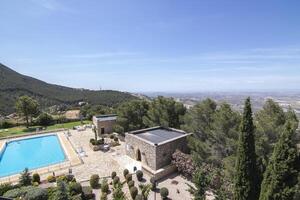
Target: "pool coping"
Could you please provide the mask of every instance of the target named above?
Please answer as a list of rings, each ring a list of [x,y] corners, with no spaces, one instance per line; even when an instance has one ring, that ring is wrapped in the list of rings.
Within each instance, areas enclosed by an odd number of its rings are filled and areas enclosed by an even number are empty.
[[[32,173],[39,173],[40,175],[49,174],[59,170],[65,169],[79,165],[84,163],[83,162],[82,160],[76,152],[71,142],[69,141],[67,136],[64,131],[51,131],[53,132],[42,133],[36,134],[38,133],[23,135],[25,136],[15,137],[11,139],[13,140],[7,139],[1,139],[0,142],[0,152],[2,152],[3,151],[6,144],[7,140],[12,141],[17,140],[20,138],[32,138],[42,136],[53,135],[53,134],[57,135],[58,139],[66,157],[66,158],[67,159],[62,162],[30,170],[28,170]],[[21,174],[12,174],[14,175],[3,176],[5,177],[0,177],[0,183],[3,183],[8,182],[13,183],[18,182],[20,175]]]

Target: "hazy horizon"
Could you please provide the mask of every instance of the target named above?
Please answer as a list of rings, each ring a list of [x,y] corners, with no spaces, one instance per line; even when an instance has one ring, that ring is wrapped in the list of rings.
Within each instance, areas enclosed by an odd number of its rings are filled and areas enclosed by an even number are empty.
[[[115,1],[43,0],[35,0],[23,1],[11,0],[0,2],[1,9],[0,20],[2,30],[0,34],[0,62],[20,73],[51,83],[71,87],[99,90],[99,88],[142,93],[151,92],[252,91],[299,91],[300,79],[300,16],[298,10],[300,1],[253,1],[247,2],[214,0],[216,1],[159,1],[119,0]]]

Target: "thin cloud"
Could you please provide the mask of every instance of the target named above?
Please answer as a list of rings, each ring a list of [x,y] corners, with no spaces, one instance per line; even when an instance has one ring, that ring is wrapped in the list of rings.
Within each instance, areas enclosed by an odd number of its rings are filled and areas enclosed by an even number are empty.
[[[132,56],[140,54],[136,52],[105,52],[103,53],[94,53],[84,54],[80,54],[66,55],[62,57],[69,58],[110,58],[122,56]]]
[[[66,6],[61,3],[61,1],[53,0],[31,0],[32,4],[33,2],[34,4],[39,6],[44,9],[51,11],[59,11],[70,12],[74,13],[75,11],[69,7]]]

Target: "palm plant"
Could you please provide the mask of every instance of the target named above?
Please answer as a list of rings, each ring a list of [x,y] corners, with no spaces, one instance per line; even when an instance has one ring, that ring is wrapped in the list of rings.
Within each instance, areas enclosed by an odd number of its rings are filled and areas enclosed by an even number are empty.
[[[149,195],[152,188],[152,185],[150,184],[140,184],[139,187],[141,191],[141,194],[144,200],[147,200]]]
[[[124,183],[120,183],[120,182],[114,185],[113,194],[113,200],[125,200],[127,199],[125,194],[122,190]]]

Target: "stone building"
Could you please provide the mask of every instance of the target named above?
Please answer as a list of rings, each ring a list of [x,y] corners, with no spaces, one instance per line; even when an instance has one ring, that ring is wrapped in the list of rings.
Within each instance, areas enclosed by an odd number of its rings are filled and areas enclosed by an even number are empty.
[[[179,150],[186,153],[188,152],[187,140],[187,136],[190,135],[183,131],[171,128],[154,127],[152,128],[144,129],[126,133],[125,137],[126,149],[126,154],[130,157],[136,160],[141,161],[143,171],[144,171],[152,176],[155,176],[157,179],[176,170],[173,165],[171,165],[172,154],[178,149]]]
[[[102,134],[109,134],[113,132],[113,127],[116,122],[117,116],[118,115],[112,114],[108,115],[105,115],[93,116],[93,123],[96,129],[99,136]]]

